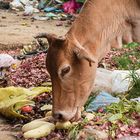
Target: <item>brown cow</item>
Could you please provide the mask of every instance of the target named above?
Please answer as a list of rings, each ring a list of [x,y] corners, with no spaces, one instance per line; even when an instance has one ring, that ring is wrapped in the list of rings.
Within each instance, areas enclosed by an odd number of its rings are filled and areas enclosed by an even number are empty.
[[[48,33],[38,35],[35,37],[46,37],[50,45],[47,56],[47,63],[46,61],[48,72],[50,73],[52,82],[53,106],[53,115],[55,119],[63,121],[69,120],[74,121],[80,118],[81,112],[81,108],[85,103],[92,90],[96,72],[96,69],[99,61],[104,57],[111,47],[115,47],[119,48],[122,44],[123,39],[126,42],[132,42],[132,36],[134,40],[140,42],[140,0],[87,0],[84,5],[79,15],[68,32],[65,37],[56,37],[55,35],[47,34]]]

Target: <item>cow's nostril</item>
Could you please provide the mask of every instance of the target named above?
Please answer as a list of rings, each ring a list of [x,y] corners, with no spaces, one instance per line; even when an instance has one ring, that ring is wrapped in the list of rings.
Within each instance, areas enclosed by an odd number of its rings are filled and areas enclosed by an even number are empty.
[[[54,113],[53,115],[55,119],[59,120],[63,120],[63,115],[60,113]]]

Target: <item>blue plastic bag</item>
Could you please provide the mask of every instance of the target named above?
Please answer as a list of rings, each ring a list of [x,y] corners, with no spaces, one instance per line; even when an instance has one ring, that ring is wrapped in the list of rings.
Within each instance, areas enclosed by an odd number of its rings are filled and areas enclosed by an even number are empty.
[[[56,10],[58,8],[52,7],[46,7],[45,9],[44,7],[44,12],[51,12]]]
[[[104,107],[111,104],[112,103],[117,103],[121,100],[118,98],[114,97],[108,93],[103,91],[97,95],[95,99],[94,98],[92,102],[91,100],[91,102],[88,106],[86,110],[87,112],[91,112],[96,111],[99,109],[97,108]]]

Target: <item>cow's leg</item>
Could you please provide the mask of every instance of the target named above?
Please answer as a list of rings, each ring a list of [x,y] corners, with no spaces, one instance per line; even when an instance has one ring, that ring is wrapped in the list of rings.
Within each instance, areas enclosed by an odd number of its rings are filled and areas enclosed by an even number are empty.
[[[122,35],[121,35],[117,37],[112,41],[111,46],[113,48],[118,48],[118,49],[122,48],[123,44],[127,44],[133,42],[132,37],[132,33],[128,31],[129,32],[125,32],[122,37]]]
[[[121,36],[117,36],[111,43],[111,48],[119,48],[117,49],[122,48],[122,36],[120,35]]]
[[[140,44],[140,20],[135,20],[137,21],[134,21],[132,26],[133,26],[132,30],[133,36],[133,38],[135,42],[139,42]]]
[[[132,35],[132,30],[127,30],[123,35],[123,36],[122,40],[124,44],[127,44],[133,42]]]
[[[122,48],[123,44],[127,44],[133,42],[132,35],[132,28],[131,24],[126,21],[122,24],[122,28],[121,26],[122,30],[122,32],[117,36],[116,37],[111,43],[111,47],[114,48],[118,48],[118,49]]]

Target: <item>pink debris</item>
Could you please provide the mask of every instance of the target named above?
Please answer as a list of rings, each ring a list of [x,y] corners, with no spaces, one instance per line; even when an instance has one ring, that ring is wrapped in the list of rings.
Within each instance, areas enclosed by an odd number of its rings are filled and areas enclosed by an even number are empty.
[[[81,4],[77,3],[76,0],[68,0],[70,1],[66,2],[62,5],[62,7],[65,13],[72,14],[76,12],[78,8],[79,9],[81,6]]]

